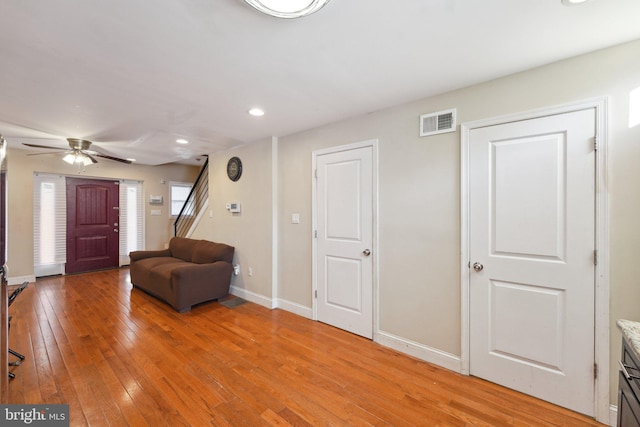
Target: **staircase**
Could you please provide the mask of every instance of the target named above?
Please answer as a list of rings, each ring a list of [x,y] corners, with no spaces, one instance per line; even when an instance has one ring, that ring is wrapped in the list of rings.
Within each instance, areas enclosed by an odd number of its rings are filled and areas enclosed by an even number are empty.
[[[207,158],[192,188],[190,193],[174,223],[174,236],[181,237],[188,237],[192,234],[193,230],[208,207],[208,181],[208,158]]]

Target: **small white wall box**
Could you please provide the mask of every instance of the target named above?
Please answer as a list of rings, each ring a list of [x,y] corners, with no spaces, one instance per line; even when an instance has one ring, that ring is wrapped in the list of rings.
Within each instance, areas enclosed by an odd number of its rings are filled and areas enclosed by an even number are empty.
[[[162,205],[163,203],[163,196],[159,195],[150,195],[149,198],[149,204],[154,205]]]
[[[237,213],[241,212],[241,207],[240,203],[236,202],[233,202],[229,203],[229,208],[228,208],[231,213]]]

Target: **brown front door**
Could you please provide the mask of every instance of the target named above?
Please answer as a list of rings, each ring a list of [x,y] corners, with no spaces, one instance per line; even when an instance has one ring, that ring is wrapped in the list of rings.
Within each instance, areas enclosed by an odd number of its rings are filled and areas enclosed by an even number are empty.
[[[67,261],[65,270],[67,274],[118,267],[119,231],[119,185],[113,181],[67,177],[66,182],[67,210]]]

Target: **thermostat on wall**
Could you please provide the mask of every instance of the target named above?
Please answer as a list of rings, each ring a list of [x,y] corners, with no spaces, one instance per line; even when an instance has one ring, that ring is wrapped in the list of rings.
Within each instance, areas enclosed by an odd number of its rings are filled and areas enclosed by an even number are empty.
[[[239,202],[231,202],[226,204],[226,209],[230,211],[229,212],[233,213],[237,213],[241,212],[241,206]]]

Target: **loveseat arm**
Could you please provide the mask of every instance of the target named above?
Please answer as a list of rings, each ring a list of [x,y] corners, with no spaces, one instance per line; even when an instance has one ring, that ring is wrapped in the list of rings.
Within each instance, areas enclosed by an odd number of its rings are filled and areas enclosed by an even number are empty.
[[[174,307],[180,312],[188,311],[192,305],[204,301],[218,299],[228,295],[230,287],[233,268],[232,264],[225,261],[216,261],[218,262],[203,264],[195,264],[178,267],[171,271],[171,280],[175,301]]]
[[[142,259],[156,257],[170,257],[171,255],[169,249],[164,249],[162,250],[153,250],[133,251],[129,253],[130,262],[134,262]]]

